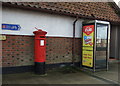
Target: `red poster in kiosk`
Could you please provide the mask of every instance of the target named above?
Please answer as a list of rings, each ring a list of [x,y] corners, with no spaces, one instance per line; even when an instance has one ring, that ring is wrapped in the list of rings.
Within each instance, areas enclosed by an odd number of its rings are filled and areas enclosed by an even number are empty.
[[[94,35],[94,25],[85,25],[87,26],[83,26],[83,43],[82,47],[83,45],[82,50],[82,65],[85,66],[89,67],[93,67],[93,49]]]
[[[93,46],[93,42],[94,30],[94,25],[86,25],[88,26],[83,26],[83,46]]]

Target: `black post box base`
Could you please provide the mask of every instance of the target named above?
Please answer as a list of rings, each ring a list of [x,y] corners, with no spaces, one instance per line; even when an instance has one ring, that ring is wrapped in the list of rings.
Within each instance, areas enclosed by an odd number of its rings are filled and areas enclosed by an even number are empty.
[[[46,62],[35,62],[35,68],[34,66],[35,74],[43,75],[46,74],[45,63]]]

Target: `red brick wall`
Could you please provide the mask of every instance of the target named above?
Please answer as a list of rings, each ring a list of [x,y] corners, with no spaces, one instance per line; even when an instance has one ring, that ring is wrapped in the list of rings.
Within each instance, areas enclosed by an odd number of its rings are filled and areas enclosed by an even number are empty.
[[[49,64],[54,63],[67,62],[71,62],[72,60],[72,38],[47,38],[47,63]],[[75,61],[79,61],[80,60],[80,56],[81,50],[80,52],[81,48],[80,50],[81,46],[81,40],[80,39],[76,39],[75,43],[76,45],[75,53],[76,51],[75,55],[76,59],[75,57]]]
[[[2,41],[0,41],[0,67],[2,67]]]
[[[2,41],[2,65],[3,67],[16,66],[28,65],[32,65],[33,64],[34,46],[33,48],[34,42],[34,37],[20,36],[7,36],[7,40],[6,41]]]
[[[7,39],[6,41],[2,41],[2,66],[4,67],[21,66],[33,65],[34,63],[33,59],[34,55],[34,36],[17,36],[7,35]],[[51,37],[47,37],[47,39],[46,58],[47,58],[46,61],[47,64],[59,63],[66,62],[71,62],[72,60],[72,38],[66,38],[62,37],[64,38]],[[79,61],[80,60],[81,50],[81,39],[76,39],[76,42],[75,46],[76,44],[75,52],[76,50],[75,57],[76,61]]]

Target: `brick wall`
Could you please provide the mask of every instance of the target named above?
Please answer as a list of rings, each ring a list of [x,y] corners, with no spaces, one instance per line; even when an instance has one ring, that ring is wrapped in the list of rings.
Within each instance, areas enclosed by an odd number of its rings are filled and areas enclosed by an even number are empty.
[[[47,63],[50,64],[55,63],[70,62],[72,61],[72,38],[47,38]],[[75,56],[75,61],[79,61],[80,60],[80,56],[81,50],[80,52],[81,48],[80,50],[81,46],[80,48],[81,44],[81,40],[80,39],[76,39],[75,44],[76,44],[75,48],[76,47],[75,53],[76,51]]]
[[[34,50],[34,46],[33,48],[34,42],[34,37],[20,36],[7,36],[7,40],[6,41],[2,41],[2,65],[3,67],[16,66],[32,65],[33,65],[33,58],[34,52],[33,54]]]
[[[2,67],[2,41],[0,41],[0,67]]]
[[[21,66],[33,65],[34,63],[33,59],[34,55],[34,36],[17,36],[7,35],[7,39],[6,41],[2,41],[2,66],[4,67]],[[46,64],[52,64],[56,63],[71,62],[72,60],[72,38],[63,38],[51,37],[47,37],[47,41],[46,56],[47,60],[46,58]],[[76,39],[75,44],[75,48],[76,46],[75,51],[76,51],[75,54],[75,60],[77,63],[80,59],[81,51],[81,39]]]

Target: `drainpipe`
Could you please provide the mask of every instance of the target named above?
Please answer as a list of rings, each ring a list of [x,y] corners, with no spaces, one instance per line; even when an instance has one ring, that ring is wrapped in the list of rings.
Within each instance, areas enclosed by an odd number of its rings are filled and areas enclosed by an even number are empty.
[[[78,19],[78,16],[73,23],[73,35],[72,48],[72,64],[74,67],[75,60],[74,62],[75,54],[75,26]]]

